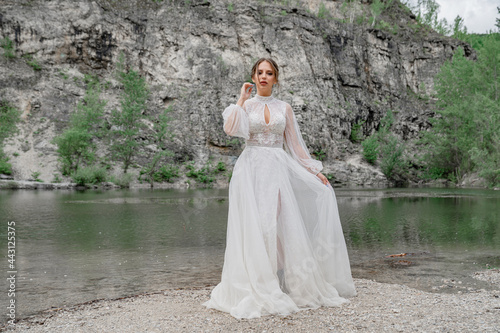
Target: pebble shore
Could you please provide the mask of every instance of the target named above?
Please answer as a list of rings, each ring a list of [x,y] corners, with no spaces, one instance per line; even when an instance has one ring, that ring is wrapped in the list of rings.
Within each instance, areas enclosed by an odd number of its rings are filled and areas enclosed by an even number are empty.
[[[363,279],[354,279],[358,295],[342,306],[329,308],[322,307],[314,310],[305,310],[286,316],[266,316],[256,319],[236,319],[228,314],[211,309],[207,309],[200,304],[208,300],[212,287],[176,289],[113,300],[100,300],[62,309],[47,311],[21,320],[13,327],[6,328],[10,332],[170,332],[500,332],[500,270],[495,269],[487,271],[474,273],[474,277],[493,284],[493,290],[471,290],[465,293],[453,294],[425,292],[402,285],[381,283]]]

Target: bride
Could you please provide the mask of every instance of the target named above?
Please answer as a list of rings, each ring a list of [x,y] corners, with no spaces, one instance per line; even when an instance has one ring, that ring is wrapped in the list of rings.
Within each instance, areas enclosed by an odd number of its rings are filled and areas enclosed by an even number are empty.
[[[286,315],[299,310],[317,308],[321,306],[337,306],[348,301],[344,298],[356,295],[351,273],[348,255],[339,217],[335,194],[326,177],[321,172],[323,163],[311,157],[300,133],[296,118],[290,105],[272,96],[273,85],[278,83],[279,69],[274,60],[262,57],[253,66],[251,76],[257,90],[255,97],[249,98],[254,85],[247,83],[243,84],[238,102],[227,107],[223,112],[224,130],[228,135],[246,138],[246,146],[235,164],[229,186],[229,204],[226,247],[221,281],[212,291],[210,301],[204,302],[204,306],[226,312],[237,318],[252,318],[273,314]]]

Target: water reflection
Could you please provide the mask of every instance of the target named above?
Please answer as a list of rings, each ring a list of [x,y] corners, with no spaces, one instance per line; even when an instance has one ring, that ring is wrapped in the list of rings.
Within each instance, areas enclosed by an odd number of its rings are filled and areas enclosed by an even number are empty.
[[[85,191],[0,191],[0,215],[5,221],[16,221],[18,282],[17,289],[18,317],[55,306],[69,305],[99,298],[110,298],[180,286],[215,284],[219,279],[224,255],[227,212],[227,190],[201,189],[189,190]],[[456,190],[434,189],[354,190],[339,189],[336,193],[354,276],[394,283],[404,283],[424,290],[447,291],[453,292],[459,290],[437,288],[445,277],[464,280],[464,285],[482,288],[489,285],[470,279],[471,272],[489,265],[500,267],[500,192],[481,190]],[[0,267],[6,273],[6,226],[1,232],[0,245],[5,258]],[[403,257],[386,257],[398,253],[410,253]],[[1,287],[7,290],[4,278]]]
[[[475,247],[494,246],[500,244],[500,213],[498,197],[484,197],[479,195],[474,197],[469,196],[461,197],[420,197],[356,198],[342,197],[338,199],[341,208],[342,219],[347,222],[344,226],[344,232],[354,246],[363,246],[363,244],[371,244],[376,246],[393,244],[398,246],[427,244],[447,246],[459,246]]]

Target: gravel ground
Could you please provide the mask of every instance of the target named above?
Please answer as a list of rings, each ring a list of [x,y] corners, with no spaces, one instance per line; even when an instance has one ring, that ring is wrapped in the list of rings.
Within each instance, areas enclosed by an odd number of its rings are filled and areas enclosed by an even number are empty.
[[[498,269],[489,269],[491,270],[475,272],[473,276],[475,278],[479,280],[485,281],[500,287],[500,270]]]
[[[459,294],[430,293],[395,284],[386,284],[363,279],[355,279],[358,295],[340,307],[305,310],[286,316],[269,316],[248,320],[238,320],[225,313],[203,307],[201,303],[208,300],[212,287],[178,289],[114,300],[100,300],[67,308],[44,312],[20,321],[13,327],[7,328],[9,332],[171,332],[410,332],[500,332],[500,270],[491,270],[473,274],[477,278],[498,285],[498,290],[475,290]]]

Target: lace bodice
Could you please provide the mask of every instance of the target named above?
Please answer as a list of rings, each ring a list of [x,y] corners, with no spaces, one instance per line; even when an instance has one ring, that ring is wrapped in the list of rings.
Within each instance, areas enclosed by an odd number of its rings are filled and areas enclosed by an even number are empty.
[[[285,112],[286,114],[286,103],[283,102],[271,96],[267,97],[257,96],[250,100],[245,104],[249,122],[249,137],[246,141],[247,146],[258,146],[282,148],[283,146],[283,139],[286,123]],[[270,113],[269,123],[266,125],[265,118],[265,106],[268,106]]]
[[[224,122],[224,130],[228,135],[242,137],[246,139],[246,146],[249,147],[255,146],[260,147],[283,148],[296,160],[310,172],[316,174],[322,170],[322,163],[312,158],[311,157],[300,133],[297,121],[290,105],[272,96],[263,96],[257,95],[246,101],[242,107],[232,104],[224,110],[223,114]],[[269,123],[266,123],[264,114],[266,104],[270,114]]]

